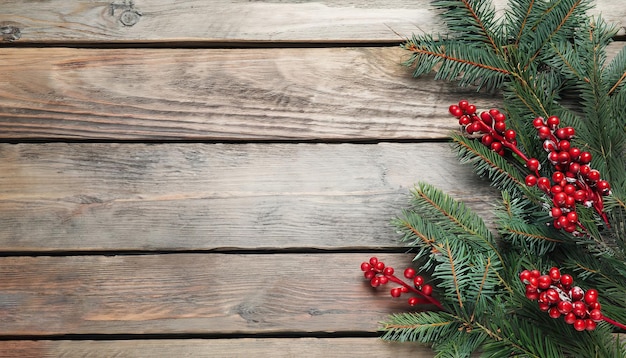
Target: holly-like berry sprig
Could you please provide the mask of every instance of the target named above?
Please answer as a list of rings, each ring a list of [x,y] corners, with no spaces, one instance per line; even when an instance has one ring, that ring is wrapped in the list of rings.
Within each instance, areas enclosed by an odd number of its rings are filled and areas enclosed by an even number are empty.
[[[563,315],[565,323],[570,324],[578,331],[595,330],[598,322],[605,321],[622,329],[626,329],[626,325],[617,322],[603,315],[598,297],[598,291],[592,288],[586,291],[577,286],[573,286],[574,281],[572,276],[568,274],[561,274],[560,268],[552,267],[547,274],[541,274],[539,270],[524,270],[519,274],[519,278],[526,287],[525,296],[532,301],[537,300],[540,310],[548,312],[550,317],[556,319]]]
[[[404,270],[404,278],[411,280],[411,285],[394,275],[395,271],[393,267],[387,266],[376,257],[371,257],[368,262],[361,263],[361,269],[364,273],[364,277],[369,280],[372,287],[377,287],[385,285],[390,282],[401,285],[399,287],[395,287],[390,290],[390,295],[395,298],[399,297],[404,293],[412,292],[420,297],[410,296],[407,301],[410,306],[414,306],[418,304],[432,304],[443,311],[443,307],[439,301],[432,297],[433,287],[425,282],[424,278],[416,273],[415,269],[409,267]]]
[[[539,116],[532,122],[543,142],[543,147],[548,153],[548,159],[555,169],[550,179],[539,174],[541,168],[539,159],[527,157],[517,146],[516,132],[506,126],[506,115],[494,108],[477,114],[477,107],[466,100],[462,100],[456,105],[450,105],[449,112],[456,117],[466,134],[480,138],[481,143],[502,156],[509,150],[520,158],[531,173],[526,176],[525,181],[526,186],[536,186],[550,197],[552,204],[550,214],[553,219],[553,227],[581,237],[586,230],[579,219],[575,204],[581,204],[587,207],[593,207],[608,225],[608,219],[603,210],[603,197],[610,194],[609,182],[601,179],[599,171],[591,168],[589,164],[592,157],[591,153],[579,149],[571,144],[571,140],[575,135],[575,129],[571,127],[560,128],[560,119],[556,116],[552,116],[545,120]]]

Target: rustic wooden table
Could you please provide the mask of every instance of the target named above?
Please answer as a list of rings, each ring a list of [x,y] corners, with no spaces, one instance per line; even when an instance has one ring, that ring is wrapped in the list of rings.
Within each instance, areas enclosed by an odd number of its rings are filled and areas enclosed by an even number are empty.
[[[410,188],[418,181],[431,182],[479,210],[488,209],[494,193],[467,168],[458,165],[445,139],[456,124],[446,114],[448,105],[465,96],[483,107],[499,104],[497,97],[426,78],[415,80],[401,62],[408,57],[397,45],[410,33],[444,31],[427,0],[317,1],[103,1],[40,1],[2,0],[0,8],[0,356],[181,356],[250,357],[433,356],[426,346],[387,343],[377,339],[378,321],[407,307],[362,281],[359,263],[375,254],[396,265],[407,265],[412,257],[399,243],[390,222],[407,203]],[[621,0],[599,0],[597,11],[620,26],[626,26],[626,7]]]

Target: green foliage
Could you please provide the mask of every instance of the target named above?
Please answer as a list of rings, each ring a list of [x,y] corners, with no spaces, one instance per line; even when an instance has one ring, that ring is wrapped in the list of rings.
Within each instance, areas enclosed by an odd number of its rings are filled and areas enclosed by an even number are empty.
[[[496,219],[493,233],[480,216],[445,193],[426,183],[419,183],[413,192],[411,204],[394,223],[402,234],[401,240],[416,250],[415,262],[428,272],[444,311],[396,314],[383,324],[384,339],[427,343],[432,345],[437,357],[467,357],[479,351],[485,357],[626,357],[626,345],[615,339],[613,326],[602,321],[593,332],[578,332],[560,319],[552,319],[524,296],[524,287],[517,276],[522,269],[538,269],[545,272],[554,265],[573,275],[578,286],[599,289],[604,315],[626,323],[626,148],[626,48],[607,62],[606,50],[616,31],[601,19],[587,16],[586,12],[592,5],[592,0],[511,0],[502,17],[498,18],[490,0],[434,0],[433,4],[448,28],[445,35],[415,35],[402,46],[412,54],[406,65],[413,66],[415,77],[436,71],[436,78],[499,92],[502,96],[508,126],[517,132],[518,146],[527,156],[543,159],[540,175],[550,176],[552,170],[531,122],[536,117],[559,116],[564,124],[574,126],[578,134],[573,144],[593,154],[592,164],[612,186],[613,194],[605,199],[605,210],[610,225],[606,225],[593,208],[577,207],[581,224],[588,230],[582,238],[551,227],[547,209],[552,203],[540,190],[525,186],[524,178],[528,172],[521,161],[513,155],[499,156],[474,139],[458,134],[451,135],[460,163],[471,164],[477,174],[488,179],[502,193],[501,201],[494,207]]]

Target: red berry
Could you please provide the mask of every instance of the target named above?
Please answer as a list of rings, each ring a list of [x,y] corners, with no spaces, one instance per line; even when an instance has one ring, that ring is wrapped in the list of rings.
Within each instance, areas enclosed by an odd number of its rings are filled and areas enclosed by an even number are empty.
[[[581,151],[579,148],[575,147],[571,147],[569,150],[570,156],[572,159],[573,160],[579,160],[581,152]]]
[[[380,285],[380,281],[378,277],[375,277],[371,279],[370,283],[372,287],[378,287]]]
[[[378,261],[374,266],[376,270],[381,271],[383,271],[385,267],[385,265],[382,261]]]
[[[567,314],[567,313],[571,312],[572,308],[572,303],[569,301],[560,301],[557,305],[558,310],[563,314]]]
[[[494,115],[493,116],[493,117],[496,122],[504,122],[506,120],[506,116],[502,113],[500,112]]]
[[[549,192],[550,190],[550,181],[548,178],[544,177],[540,177],[537,181],[537,187],[541,190],[545,192]]]
[[[583,190],[577,190],[573,195],[574,198],[576,202],[580,202],[584,201],[587,197],[587,193]]]
[[[568,164],[570,161],[570,156],[568,151],[560,151],[558,155],[558,162],[562,164]]]
[[[590,289],[586,291],[584,297],[584,301],[588,304],[590,304],[596,302],[598,299],[598,291],[595,289]]]
[[[603,319],[603,315],[600,309],[592,309],[589,314],[589,318],[596,321],[600,321]]]
[[[553,304],[557,303],[560,299],[558,292],[554,289],[552,288],[550,288],[545,291],[546,295],[546,297],[549,303]]]
[[[386,276],[379,276],[378,279],[379,279],[379,283],[382,285],[387,284],[388,282],[388,277]]]
[[[514,130],[510,129],[504,132],[504,136],[506,140],[510,142],[514,141],[516,136],[516,132]]]
[[[394,288],[390,290],[390,292],[391,296],[395,298],[400,297],[400,296],[402,292],[400,288]]]
[[[563,215],[561,208],[557,207],[553,207],[550,212],[550,216],[557,219]]]
[[[536,185],[537,183],[537,177],[531,174],[528,174],[525,179],[525,183],[526,185],[531,187]]]
[[[361,265],[361,270],[363,271],[367,271],[371,270],[372,267],[371,266],[368,262],[363,262]]]
[[[408,278],[406,279],[412,279],[415,275],[416,273],[415,269],[408,267],[410,268],[406,268],[404,272],[404,277]]]
[[[550,128],[546,126],[542,126],[537,129],[539,138],[544,140],[549,138],[551,134]]]
[[[591,162],[592,158],[592,156],[590,152],[584,151],[585,152],[581,152],[579,158],[579,162],[582,164],[587,164]]]
[[[482,121],[489,125],[493,122],[493,117],[492,119],[491,115],[487,112],[484,111],[480,113],[480,117]]]
[[[596,322],[591,319],[586,319],[588,320],[585,320],[586,325],[586,329],[587,331],[591,331],[595,330],[597,326]]]
[[[433,289],[431,285],[427,284],[426,284],[424,285],[423,285],[421,290],[424,295],[428,296],[432,295]]]
[[[600,172],[597,170],[593,169],[588,173],[587,177],[590,181],[595,182],[599,180],[600,178]]]
[[[419,303],[419,299],[415,297],[412,297],[408,299],[408,303],[410,306],[414,306],[418,304]]]
[[[545,139],[543,143],[543,148],[548,152],[554,151],[556,150],[556,146],[554,142],[553,141],[549,139]]]
[[[564,321],[568,324],[573,324],[577,319],[575,314],[571,312],[565,314]]]
[[[545,290],[549,288],[552,283],[551,277],[547,275],[543,275],[538,278],[538,283],[537,287],[540,289]]]
[[[577,223],[578,221],[578,214],[574,211],[572,211],[567,214],[567,218],[570,223]]]
[[[471,123],[472,122],[469,116],[465,115],[459,117],[459,121],[458,121],[460,125],[465,126]]]
[[[558,171],[555,171],[552,175],[552,181],[556,183],[560,182],[561,181],[565,178],[565,176],[562,172]]]
[[[568,139],[568,136],[567,131],[563,128],[558,128],[554,133],[554,134],[557,138],[562,140],[564,139]]]
[[[559,184],[555,184],[555,185],[551,187],[550,192],[553,194],[555,194],[563,192],[563,187]]]
[[[459,106],[455,105],[451,105],[449,108],[449,113],[456,117],[459,117],[463,115],[463,110],[460,109]]]
[[[551,307],[549,303],[545,302],[540,302],[539,301],[538,306],[541,311],[548,311],[550,308]],[[541,295],[540,296],[541,298]]]
[[[423,285],[424,281],[424,279],[423,277],[418,275],[419,276],[415,276],[413,280],[415,287],[419,287]]]
[[[550,116],[547,120],[547,125],[551,128],[553,129],[557,127],[560,123],[560,119],[556,116]]]
[[[488,147],[492,144],[494,139],[492,135],[490,134],[484,134],[481,138],[481,143],[486,146]]]
[[[566,133],[566,138],[569,139],[573,138],[575,135],[575,129],[573,127],[567,126],[569,127],[565,127],[564,129]]]
[[[500,121],[498,123],[498,121],[494,123],[494,127],[493,127],[497,132],[502,133],[504,132],[506,128],[506,124],[504,122]],[[495,117],[494,119],[496,119]]]
[[[460,100],[458,104],[458,106],[461,110],[465,110],[469,104],[470,103],[466,100]]]
[[[494,108],[493,108],[489,110],[489,114],[492,116],[495,116],[501,112],[498,109]]]
[[[549,275],[552,280],[555,281],[555,282],[560,280],[561,274],[559,268],[555,267],[552,267],[549,271]]]
[[[570,291],[570,297],[572,300],[573,301],[579,301],[583,299],[584,297],[584,293],[585,293],[583,289],[577,286],[574,286]]]
[[[464,109],[465,113],[470,114],[475,114],[476,110],[476,106],[472,104],[470,104]]]
[[[597,189],[604,195],[607,195],[610,191],[611,188],[609,182],[605,180],[598,180],[596,184]]]
[[[561,316],[561,312],[555,307],[551,307],[548,311],[549,316],[554,319],[558,318]]]
[[[559,149],[562,151],[567,151],[569,155],[569,151],[571,147],[571,142],[567,140],[561,140],[559,143]]]
[[[531,276],[531,274],[529,270],[523,270],[519,275],[520,280],[525,284],[528,284],[529,280],[529,279]]]
[[[527,168],[531,171],[535,172],[540,168],[540,164],[538,160],[535,158],[530,158],[526,163]]]
[[[567,184],[563,186],[563,191],[568,195],[572,195],[574,194],[576,190],[576,186],[575,186],[572,184]]]
[[[375,266],[378,262],[378,258],[376,257],[371,257],[369,261],[369,263],[373,266]]]
[[[529,291],[527,290],[525,294],[526,298],[532,301],[537,300],[539,295],[539,293],[535,291],[536,292]]]
[[[560,282],[564,287],[568,287],[572,285],[573,283],[573,278],[571,275],[567,274],[563,274],[561,277]]]
[[[585,330],[587,325],[586,324],[585,320],[581,319],[578,319],[574,321],[573,326],[577,331],[583,331]]]
[[[364,277],[369,280],[370,280],[376,276],[376,275],[375,271],[371,270],[364,272]]]
[[[501,142],[494,141],[490,146],[491,150],[498,152],[502,150],[503,148],[503,146]]]
[[[533,125],[535,128],[539,128],[546,125],[545,124],[544,121],[542,117],[538,117],[533,120]]]
[[[391,267],[388,267],[384,268],[384,272],[383,270],[384,275],[390,276],[394,274],[395,270]]]

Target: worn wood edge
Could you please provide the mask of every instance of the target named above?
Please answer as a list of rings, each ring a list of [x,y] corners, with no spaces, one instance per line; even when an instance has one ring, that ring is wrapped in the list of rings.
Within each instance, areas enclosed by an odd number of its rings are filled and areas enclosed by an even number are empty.
[[[3,278],[0,282],[0,314],[3,323],[0,327],[0,337],[37,336],[107,334],[127,335],[166,334],[208,335],[213,334],[289,334],[317,332],[375,333],[389,314],[412,310],[405,301],[392,299],[386,288],[373,289],[361,274],[360,263],[369,259],[369,254],[334,253],[330,254],[287,254],[253,255],[193,254],[39,257],[0,257],[0,272]],[[411,264],[412,254],[380,254],[379,259],[399,269]]]
[[[409,53],[399,48],[366,48],[222,49],[124,49],[108,50],[63,48],[3,49],[0,64],[3,80],[0,84],[0,138],[13,141],[39,139],[54,140],[289,140],[340,141],[434,139],[445,138],[457,125],[447,112],[448,105],[468,96],[482,109],[498,104],[493,95],[426,77],[419,79],[412,78],[411,69],[402,65]]]
[[[0,231],[0,250],[5,252],[86,251],[277,249],[331,249],[396,247],[400,244],[391,220],[402,214],[402,209],[409,206],[410,192],[420,180],[435,185],[483,215],[488,221],[497,192],[473,173],[470,167],[459,164],[449,143],[308,144],[162,144],[49,143],[45,144],[0,144],[0,217],[4,218]]]
[[[0,341],[0,357],[63,357],[67,356],[148,357],[178,356],[201,357],[207,356],[218,357],[295,357],[350,357],[365,356],[381,358],[395,358],[409,356],[417,358],[433,357],[434,353],[425,345],[414,343],[385,342],[377,338],[273,338],[245,338],[241,339],[197,339],[181,340],[177,339],[159,340],[90,341]]]
[[[326,0],[314,2],[287,2],[187,1],[135,1],[133,6],[124,6],[122,2],[100,2],[86,3],[57,0],[38,3],[35,12],[30,3],[16,0],[3,2],[0,14],[0,25],[5,27],[3,41],[28,44],[143,43],[200,43],[204,44],[230,42],[240,43],[265,41],[278,42],[318,42],[398,42],[416,33],[443,33],[445,28],[428,0],[410,1],[406,0],[354,2]],[[624,34],[626,7],[618,0],[598,0],[590,14],[599,14],[620,28],[620,34]],[[507,0],[493,1],[499,15],[506,6]]]

